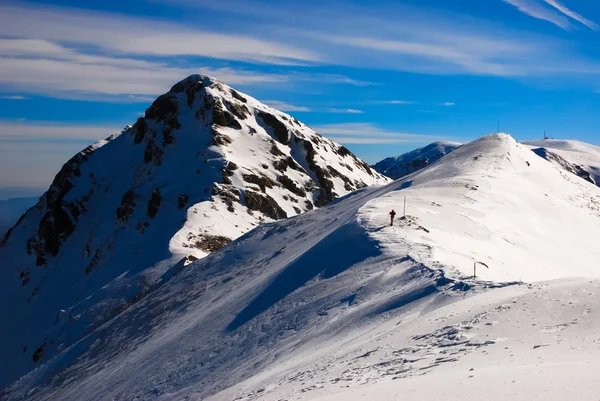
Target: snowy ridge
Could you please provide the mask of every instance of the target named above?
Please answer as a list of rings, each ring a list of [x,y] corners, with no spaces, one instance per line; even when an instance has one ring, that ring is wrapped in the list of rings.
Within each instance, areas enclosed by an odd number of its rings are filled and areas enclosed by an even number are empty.
[[[594,296],[600,286],[597,239],[600,233],[600,189],[552,165],[506,134],[494,134],[464,145],[431,166],[383,187],[364,188],[324,208],[254,229],[225,248],[191,264],[168,272],[172,279],[73,346],[62,349],[8,389],[5,398],[107,400],[117,399],[200,400],[360,399],[365,384],[378,385],[369,391],[370,399],[385,399],[421,384],[418,391],[403,394],[410,399],[434,399],[437,390],[418,381],[423,374],[441,378],[448,372],[465,379],[488,367],[488,377],[499,377],[495,360],[510,361],[518,353],[521,370],[541,362],[537,348],[555,346],[550,366],[557,378],[571,370],[578,373],[577,379],[595,394],[595,369],[586,369],[584,357],[592,346],[600,304]],[[386,213],[392,208],[400,211],[405,195],[408,201],[407,216],[389,228]],[[589,278],[549,284],[537,282],[574,276]],[[473,261],[485,262],[490,268],[481,267],[473,281]],[[471,387],[460,386],[452,387],[466,395]],[[497,380],[491,389],[499,390],[506,384]],[[578,362],[577,366],[567,363],[566,355]],[[565,342],[553,333],[564,333]],[[597,357],[589,366],[600,366]],[[527,312],[528,302],[537,308]],[[528,285],[514,285],[520,282],[536,282]]]
[[[0,318],[6,325],[0,337],[0,388],[75,342],[166,282],[181,265],[209,254],[262,223],[294,216],[324,205],[357,189],[390,182],[343,147],[321,136],[292,117],[268,107],[208,76],[194,75],[178,83],[167,93],[159,97],[133,125],[83,150],[65,164],[49,189],[6,235],[0,244]]]
[[[600,186],[600,147],[574,140],[562,140],[546,139],[535,141],[524,141],[523,143],[539,155],[560,167],[575,174],[588,181]]]
[[[445,155],[455,150],[463,144],[456,142],[447,142],[438,141],[421,148],[416,149],[398,156],[386,158],[373,165],[373,168],[379,172],[393,179],[397,179],[417,171],[435,162]]]

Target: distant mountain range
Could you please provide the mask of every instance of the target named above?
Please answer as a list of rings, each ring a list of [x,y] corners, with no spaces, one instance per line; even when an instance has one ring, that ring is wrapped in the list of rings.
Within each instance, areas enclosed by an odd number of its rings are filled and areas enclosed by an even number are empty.
[[[6,233],[19,219],[27,210],[38,202],[40,197],[36,196],[37,197],[23,197],[0,200],[0,238],[3,238]]]

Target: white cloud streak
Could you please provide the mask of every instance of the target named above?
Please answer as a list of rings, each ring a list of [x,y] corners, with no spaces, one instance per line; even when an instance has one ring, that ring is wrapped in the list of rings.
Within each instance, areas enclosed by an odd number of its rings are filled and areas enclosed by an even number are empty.
[[[327,111],[326,112],[332,113],[349,114],[364,114],[364,111],[355,109],[345,108],[329,108],[325,110]]]
[[[310,108],[306,107],[293,105],[282,101],[274,100],[264,100],[263,103],[273,108],[281,111],[300,112],[307,112],[311,111]]]
[[[58,124],[49,122],[37,122],[0,120],[0,183],[0,187],[11,186],[37,186],[47,187],[66,160],[89,145],[100,139],[104,139],[112,134],[121,131],[116,127],[105,126],[75,125]]]
[[[342,123],[323,125],[312,127],[315,131],[337,142],[343,143],[360,144],[374,144],[397,143],[418,143],[439,140],[439,137],[428,135],[406,133],[386,130],[378,127],[370,123]]]
[[[104,126],[74,125],[58,124],[50,122],[30,122],[26,120],[17,122],[0,120],[0,142],[9,142],[13,141],[18,142],[33,140],[58,141],[65,140],[75,140],[88,141],[92,143],[98,140],[107,138],[109,135],[122,131],[114,127]]]
[[[379,101],[375,103],[383,104],[402,105],[413,105],[419,103],[415,101],[395,100],[388,100],[386,101]]]
[[[545,7],[536,0],[503,0],[504,2],[517,8],[521,12],[531,17],[549,22],[565,30],[569,30],[572,28],[572,24],[564,16],[557,13],[551,9]]]
[[[203,31],[158,20],[127,17],[112,13],[55,7],[46,7],[39,5],[26,6],[8,5],[0,6],[0,35],[30,39],[44,39],[52,42],[73,43],[97,47],[101,49],[131,54],[173,56],[177,55],[200,56],[222,59],[280,64],[290,64],[320,61],[320,57],[311,51],[242,34],[238,35]]]
[[[556,0],[503,0],[504,2],[514,6],[521,12],[534,18],[549,22],[565,30],[570,30],[575,27],[569,20],[569,18],[593,30],[599,30],[598,25],[594,22],[571,10]]]
[[[575,20],[593,30],[598,30],[599,28],[597,24],[593,21],[589,20],[577,13],[571,10],[557,1],[558,0],[545,0],[543,1],[556,9],[565,15]]]
[[[23,100],[28,99],[28,97],[17,95],[9,95],[5,96],[0,96],[0,99],[11,100]]]

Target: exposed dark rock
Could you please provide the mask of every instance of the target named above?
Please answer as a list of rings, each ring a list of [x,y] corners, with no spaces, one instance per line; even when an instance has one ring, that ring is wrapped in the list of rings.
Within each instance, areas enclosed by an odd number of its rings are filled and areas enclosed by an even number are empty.
[[[184,193],[180,193],[178,197],[178,207],[179,209],[183,209],[188,202],[189,201],[189,197],[188,195]]]
[[[247,174],[243,174],[242,177],[246,182],[258,185],[263,193],[265,193],[267,188],[272,188],[275,186],[279,185],[274,181],[268,177],[262,174],[261,175]]]
[[[232,242],[232,239],[224,236],[220,236],[205,234],[201,234],[198,240],[192,245],[195,247],[205,252],[210,253],[214,252],[219,250],[231,242]]]
[[[286,163],[290,168],[303,173],[308,174],[292,157],[288,156],[286,159]]]
[[[329,203],[338,196],[333,190],[334,189],[334,185],[332,181],[328,179],[331,175],[328,171],[323,169],[315,163],[315,156],[316,154],[312,143],[308,141],[304,141],[304,145],[306,152],[306,159],[310,168],[316,175],[319,186],[319,195],[315,202],[315,206],[321,207]]]
[[[169,117],[175,116],[178,112],[179,109],[177,101],[174,95],[170,93],[168,93],[158,97],[146,111],[145,116],[146,119],[153,119],[157,121],[163,121]]]
[[[232,183],[230,179],[228,178],[234,175],[234,170],[235,170],[239,167],[234,163],[229,161],[227,165],[223,167],[222,171],[222,175],[223,183],[226,184],[230,184]]]
[[[219,101],[215,101],[213,108],[212,115],[212,122],[217,125],[220,126],[233,128],[238,130],[242,128],[240,123],[237,120],[232,113],[225,109]]]
[[[32,360],[35,362],[38,362],[41,358],[43,355],[44,350],[47,346],[48,344],[46,340],[45,340],[43,344],[39,347],[37,349],[32,356]]]
[[[29,281],[30,279],[30,274],[29,270],[26,269],[20,273],[21,284],[23,288]]]
[[[174,129],[170,126],[165,126],[162,132],[163,138],[163,147],[171,144],[175,142],[175,138],[172,132],[173,130]]]
[[[306,207],[308,210],[312,210],[314,206],[313,205],[311,201],[309,200],[307,200],[305,201]]]
[[[240,190],[232,185],[224,184],[226,185],[220,184],[215,183],[212,188],[212,196],[218,196],[230,202],[240,202]]]
[[[45,201],[46,211],[39,224],[37,238],[32,237],[28,244],[29,250],[36,252],[36,265],[42,265],[46,263],[46,253],[56,256],[65,240],[72,234],[79,216],[83,212],[81,203],[77,201],[68,201],[64,199],[74,185],[72,180],[81,175],[81,167],[87,160],[94,150],[91,145],[72,158],[64,165],[56,176],[51,186],[41,201]],[[4,244],[8,237],[5,237]]]
[[[553,162],[561,166],[565,170],[580,177],[593,184],[596,184],[589,173],[580,166],[578,165],[569,163],[567,160],[560,156],[556,153],[550,151],[545,148],[537,148],[532,150],[534,153],[548,161]]]
[[[190,108],[193,104],[195,94],[203,89],[204,87],[203,83],[199,79],[199,77],[194,77],[192,76],[176,84],[171,88],[171,92],[180,93],[185,92],[187,96],[187,103]]]
[[[353,154],[344,146],[340,146],[337,150],[337,154],[343,157],[351,156]]]
[[[160,165],[162,162],[162,158],[164,154],[163,150],[156,146],[153,140],[149,140],[146,142],[146,146],[144,154],[144,162],[149,163],[151,162],[156,165]]]
[[[250,114],[250,112],[247,107],[243,104],[235,102],[228,102],[224,100],[224,103],[228,110],[239,119],[242,120],[246,119]]]
[[[244,103],[248,102],[247,101],[247,99],[243,97],[243,96],[233,89],[231,89],[230,92],[233,97],[238,100]]]
[[[274,140],[270,139],[271,144],[270,153],[275,156],[285,156],[285,155],[279,148],[277,144]]]
[[[152,193],[150,198],[148,202],[147,210],[147,214],[150,218],[154,218],[156,215],[158,211],[160,205],[162,201],[162,196],[158,187]]]
[[[263,126],[267,132],[271,131],[271,134],[275,136],[279,142],[285,145],[290,145],[290,134],[286,125],[273,115],[268,113],[263,112],[258,109],[257,114],[258,118],[264,123]],[[265,124],[268,127],[264,127]]]
[[[273,162],[273,165],[276,170],[282,172],[280,173],[284,173],[287,169],[288,165],[286,161],[286,159],[278,159]]]
[[[232,143],[233,141],[230,137],[220,132],[214,127],[213,126],[212,131],[213,136],[212,143],[213,145],[218,146],[225,146]]]
[[[295,206],[294,207],[293,206],[294,210],[297,214],[301,214],[302,210]]]
[[[298,187],[294,181],[288,177],[284,175],[278,177],[279,182],[283,185],[283,187],[290,191],[291,192],[301,197],[302,197],[306,196],[306,192],[300,187]]]
[[[134,125],[133,130],[135,132],[134,141],[135,144],[140,144],[144,138],[146,133],[148,129],[148,126],[145,119],[141,116]]]
[[[130,190],[126,191],[122,198],[120,206],[116,210],[116,218],[119,222],[123,223],[127,223],[131,214],[135,211],[136,202],[139,197],[134,191],[130,189]]]
[[[265,215],[275,220],[287,218],[287,213],[279,206],[275,200],[268,195],[252,191],[246,190],[245,193],[245,203],[248,209],[262,212]]]
[[[101,257],[101,254],[100,249],[97,249],[94,255],[94,256],[86,268],[85,273],[86,275],[90,273],[97,267]]]

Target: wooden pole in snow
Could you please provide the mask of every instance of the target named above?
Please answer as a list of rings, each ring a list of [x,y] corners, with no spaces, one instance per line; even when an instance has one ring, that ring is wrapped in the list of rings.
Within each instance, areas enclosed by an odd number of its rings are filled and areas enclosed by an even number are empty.
[[[404,196],[404,208],[403,217],[406,217],[406,196]]]

